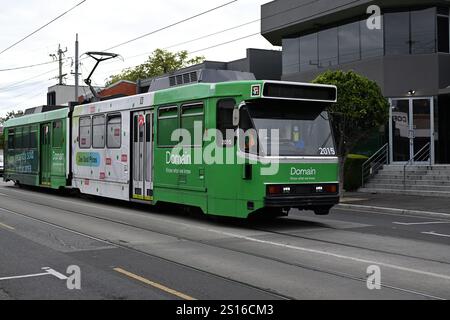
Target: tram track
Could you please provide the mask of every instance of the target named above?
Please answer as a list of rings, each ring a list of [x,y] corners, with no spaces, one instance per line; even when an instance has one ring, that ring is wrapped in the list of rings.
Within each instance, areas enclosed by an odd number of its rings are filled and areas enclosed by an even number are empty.
[[[248,221],[240,221],[233,223],[225,222],[222,226],[244,228],[248,230],[263,232],[270,234],[278,235],[286,237],[318,242],[326,244],[334,245],[378,253],[407,258],[415,259],[423,261],[437,263],[450,266],[450,262],[439,260],[426,258],[390,251],[361,246],[335,241],[326,240],[294,234],[263,228],[254,227]],[[29,203],[45,206],[53,209],[62,210],[73,213],[99,219],[110,222],[117,223],[131,227],[133,227],[147,231],[158,233],[158,231],[152,230],[147,230],[128,223],[123,221],[113,220],[112,219],[100,216],[92,215],[82,212],[68,209],[63,207],[54,206],[35,201],[25,200]],[[327,225],[325,228],[348,233],[356,233],[353,231],[343,230]],[[162,234],[165,235],[179,238],[179,235],[167,234]],[[17,200],[22,200],[21,198],[3,195]],[[66,199],[62,199],[54,198],[54,200],[61,201],[69,201]],[[34,195],[42,196],[40,192],[35,192]],[[143,211],[139,208],[135,208],[139,213]],[[168,223],[176,223],[178,222],[164,221]],[[133,207],[127,207],[127,209],[133,210]],[[114,208],[109,208],[109,210],[117,210]],[[84,204],[86,206],[90,206],[90,204]],[[17,189],[13,191],[20,192]],[[182,239],[186,241],[191,239]],[[71,203],[76,204],[75,202],[71,201]]]
[[[140,226],[127,222],[87,213],[42,203],[36,201],[26,200],[26,202],[37,205],[67,212],[132,228],[139,230],[176,238],[182,240],[228,251],[239,254],[251,256],[306,270],[312,271],[358,282],[366,282],[365,278],[355,276],[341,272],[289,261],[266,255],[230,247],[214,243],[208,240],[197,240],[171,233]],[[75,233],[118,247],[156,258],[217,277],[247,286],[278,297],[282,299],[295,299],[291,297],[278,292],[259,287],[234,279],[206,271],[201,269],[140,250],[118,242],[105,239],[101,239],[66,227],[46,220],[37,218],[14,210],[6,209],[2,209],[12,213],[66,230]],[[440,261],[401,254],[391,252],[344,244],[337,242],[317,239],[309,237],[304,237],[283,232],[258,228],[249,228],[249,230],[264,232],[270,234],[275,234],[287,237],[303,239],[313,241],[371,251],[379,253],[394,255],[427,261],[448,264],[448,263]],[[444,298],[439,297],[426,293],[399,287],[383,282],[382,287],[396,291],[415,295],[431,299],[444,300]],[[17,200],[24,200],[8,195],[7,197]],[[174,222],[163,220],[169,223],[177,223]],[[61,201],[65,200],[55,199]]]
[[[320,239],[315,238],[311,237],[303,236],[272,230],[260,228],[252,228],[252,230],[270,233],[287,237],[318,242],[328,244],[341,246],[351,248],[370,251],[378,253],[385,254],[402,257],[406,258],[417,259],[424,261],[442,264],[450,266],[450,263],[445,261],[414,256],[406,254],[384,250],[364,247],[340,242]],[[344,232],[355,232],[353,231],[341,230],[341,229],[330,227],[328,228],[331,229],[338,230]]]
[[[58,229],[104,243],[114,247],[127,250],[153,258],[159,259],[166,262],[185,268],[208,275],[209,276],[224,280],[233,283],[248,287],[273,296],[283,300],[295,300],[295,298],[277,292],[272,290],[262,288],[237,280],[226,277],[213,273],[182,263],[143,251],[121,243],[97,237],[51,222],[44,219],[37,218],[14,210],[0,208],[0,211],[10,212],[10,213],[48,225]],[[126,225],[117,221],[115,223]],[[135,228],[144,230],[146,229],[136,227]],[[113,220],[109,221],[113,223]],[[97,217],[91,216],[93,218]]]

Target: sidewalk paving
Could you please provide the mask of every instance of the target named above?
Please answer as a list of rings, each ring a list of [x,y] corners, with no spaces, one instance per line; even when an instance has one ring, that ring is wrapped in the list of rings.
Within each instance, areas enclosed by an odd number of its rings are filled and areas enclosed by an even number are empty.
[[[437,217],[450,218],[450,198],[442,197],[414,196],[408,195],[388,194],[351,192],[353,193],[345,193],[343,198],[341,200],[340,208],[360,209],[363,210],[385,213],[406,214]]]

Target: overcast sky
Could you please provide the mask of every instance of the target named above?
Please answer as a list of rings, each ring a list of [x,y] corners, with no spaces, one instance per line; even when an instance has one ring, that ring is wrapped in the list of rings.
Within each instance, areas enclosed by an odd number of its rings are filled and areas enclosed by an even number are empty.
[[[64,50],[67,46],[66,58],[74,57],[75,34],[79,33],[80,47],[80,54],[89,51],[101,51],[128,40],[228,2],[231,0],[128,0],[124,1],[112,0],[88,0],[83,4],[10,50],[0,55],[0,70],[52,61],[48,54],[56,53],[59,42]],[[119,72],[124,68],[142,63],[154,49],[168,47],[206,35],[243,24],[260,18],[260,6],[271,0],[239,0],[234,3],[218,10],[113,50],[124,57],[124,61],[107,62],[100,66],[93,79],[94,84],[103,85],[108,76]],[[82,0],[0,0],[2,8],[0,12],[0,52],[4,49],[72,7]],[[46,103],[46,88],[58,82],[53,78],[57,76],[59,66],[55,63],[32,68],[14,71],[0,72],[0,116],[11,110],[24,109]],[[229,61],[245,57],[245,48],[281,49],[272,46],[262,36],[258,35],[246,39],[215,48],[194,53],[193,55],[204,55],[208,60]],[[170,48],[171,51],[186,50],[191,52],[256,33],[260,31],[260,23],[256,22],[243,27],[205,39]],[[82,79],[86,78],[94,63],[86,59],[81,67]],[[73,69],[70,58],[64,64],[64,73],[70,74]],[[74,80],[73,76],[68,76],[66,83],[73,84]]]

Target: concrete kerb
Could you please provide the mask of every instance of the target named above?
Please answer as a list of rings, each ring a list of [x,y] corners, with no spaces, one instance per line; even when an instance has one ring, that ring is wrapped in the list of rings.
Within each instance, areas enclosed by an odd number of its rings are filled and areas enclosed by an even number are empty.
[[[342,209],[361,210],[365,212],[369,212],[386,214],[407,215],[415,216],[420,217],[428,217],[433,218],[450,220],[450,214],[446,213],[423,211],[403,209],[383,207],[371,206],[362,205],[346,204],[340,204],[335,208]]]

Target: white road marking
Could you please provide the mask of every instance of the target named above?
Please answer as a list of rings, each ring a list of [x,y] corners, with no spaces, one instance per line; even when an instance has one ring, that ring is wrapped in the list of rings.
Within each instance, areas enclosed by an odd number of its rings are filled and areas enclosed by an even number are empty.
[[[48,276],[51,274],[47,273],[40,273],[38,274],[34,274],[18,276],[6,277],[0,278],[0,281],[10,280],[19,279],[28,278],[44,276]]]
[[[450,276],[448,275],[439,274],[416,269],[399,266],[378,261],[370,260],[349,256],[338,254],[333,253],[325,251],[296,246],[274,242],[270,241],[262,240],[255,238],[237,235],[225,232],[217,232],[224,235],[254,242],[256,242],[270,245],[280,247],[321,255],[330,256],[335,258],[349,260],[366,264],[375,265],[381,266],[397,270],[409,272],[443,279],[450,281]]]
[[[434,221],[432,222],[421,222],[411,223],[397,222],[393,222],[393,224],[409,226],[418,225],[438,224],[450,224],[450,220],[449,222],[439,221]]]
[[[0,227],[1,227],[11,230],[15,230],[15,228],[0,222]]]
[[[41,269],[45,270],[45,272],[43,273],[34,274],[24,275],[17,276],[5,277],[0,278],[0,281],[11,280],[29,278],[45,276],[50,276],[48,275],[54,276],[61,280],[67,280],[67,277],[56,271],[50,268],[46,267]]]
[[[68,278],[64,275],[60,273],[55,270],[48,267],[44,267],[46,268],[41,268],[51,275],[55,276],[56,277],[61,280],[67,280]]]
[[[243,240],[270,245],[304,252],[333,257],[339,259],[352,261],[372,265],[376,265],[397,270],[433,277],[450,281],[450,275],[439,274],[422,270],[405,267],[372,260],[368,260],[360,258],[345,255],[337,254],[325,251],[296,246],[270,241],[263,240],[243,235],[236,234],[190,224],[172,221],[163,218],[151,217],[151,219],[171,224],[182,226],[186,228],[195,228],[204,231],[215,233],[220,235]],[[63,227],[31,217],[8,210],[9,209],[0,208],[2,210],[31,219],[80,235],[103,242],[111,244],[111,242]]]
[[[434,232],[422,232],[422,234],[433,235],[433,236],[446,237],[450,238],[450,235],[443,234],[437,233],[433,231]]]

